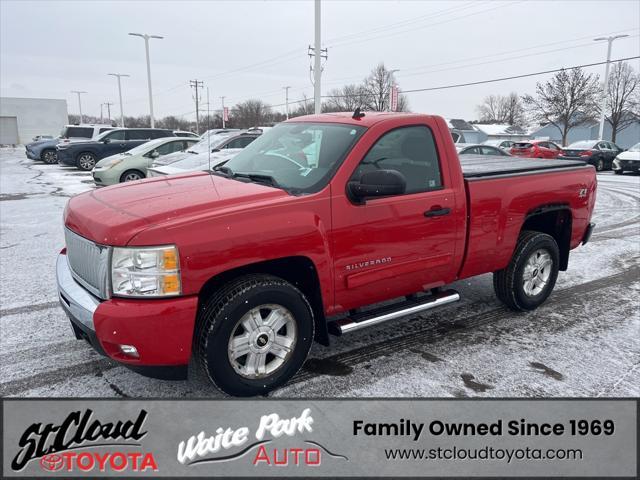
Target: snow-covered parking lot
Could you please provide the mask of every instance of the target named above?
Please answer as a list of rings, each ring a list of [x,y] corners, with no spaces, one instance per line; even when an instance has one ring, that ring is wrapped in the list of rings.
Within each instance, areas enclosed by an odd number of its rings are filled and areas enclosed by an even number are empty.
[[[454,284],[463,300],[436,311],[335,338],[331,347],[315,346],[305,367],[287,386],[271,394],[276,397],[400,397],[429,397],[640,396],[640,175],[616,176],[608,172],[598,175],[599,186],[595,217],[597,227],[590,243],[572,252],[569,271],[561,273],[555,291],[548,302],[535,312],[520,315],[506,310],[494,297],[489,274]],[[58,305],[54,271],[56,256],[63,244],[62,211],[69,196],[94,188],[89,173],[55,165],[46,165],[26,159],[22,148],[0,151],[0,373],[1,396],[57,397],[188,397],[220,395],[196,373],[188,382],[170,382],[145,378],[98,355],[85,342],[74,339],[67,317]]]

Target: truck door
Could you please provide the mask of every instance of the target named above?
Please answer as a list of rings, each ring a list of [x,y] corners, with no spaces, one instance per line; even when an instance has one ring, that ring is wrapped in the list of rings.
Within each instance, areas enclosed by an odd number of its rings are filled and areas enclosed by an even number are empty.
[[[338,309],[348,309],[441,285],[452,280],[454,253],[458,233],[455,212],[455,198],[448,170],[444,169],[435,144],[433,132],[427,125],[410,125],[388,131],[379,137],[350,174],[349,181],[358,181],[364,172],[380,169],[396,170],[404,176],[407,186],[404,194],[392,196],[372,198],[359,203],[350,198],[347,187],[332,189],[332,235],[335,282],[335,304]]]

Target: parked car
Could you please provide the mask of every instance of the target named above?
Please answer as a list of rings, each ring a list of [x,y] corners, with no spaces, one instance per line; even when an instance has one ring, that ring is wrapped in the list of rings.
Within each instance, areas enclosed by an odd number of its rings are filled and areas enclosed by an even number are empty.
[[[612,167],[615,174],[622,174],[626,171],[632,171],[636,173],[640,171],[640,142],[631,147],[626,151],[620,152],[614,160]]]
[[[624,150],[612,142],[597,140],[586,140],[576,142],[563,149],[560,159],[577,160],[583,161],[596,167],[596,171],[611,170],[614,159]]]
[[[465,146],[457,147],[458,153],[460,155],[482,155],[505,156],[512,156],[500,148],[488,145],[482,144],[477,145],[469,145]]]
[[[212,134],[208,139],[206,137],[185,152],[176,153],[159,158],[153,161],[152,167],[154,168],[171,164],[189,157],[193,155],[205,154],[209,152],[209,148],[213,154],[214,153],[224,149],[229,149],[244,148],[261,135],[259,132],[236,131],[238,132],[221,132],[216,134]]]
[[[226,149],[212,153],[209,155],[205,154],[191,155],[179,161],[167,165],[148,168],[148,177],[154,177],[186,173],[196,171],[207,171],[229,160],[242,151],[239,147],[232,149]]]
[[[596,171],[582,162],[485,157],[483,162],[461,162],[444,119],[434,115],[374,113],[353,114],[337,113],[299,117],[277,125],[215,171],[157,178],[80,194],[69,199],[64,215],[65,247],[59,254],[56,267],[59,299],[78,339],[86,339],[100,353],[143,374],[160,378],[185,379],[191,358],[199,362],[207,377],[225,393],[240,396],[262,395],[286,383],[302,366],[314,340],[329,345],[329,332],[340,335],[458,301],[460,294],[443,286],[469,277],[493,272],[493,285],[497,298],[513,311],[533,311],[551,295],[559,272],[568,269],[570,251],[589,240],[593,227],[591,220],[595,202]],[[302,144],[313,157],[301,168],[299,157]]]
[[[40,160],[48,164],[54,164],[58,162],[57,157],[57,145],[60,143],[70,143],[94,139],[104,132],[113,129],[110,125],[98,124],[83,124],[79,125],[67,125],[63,128],[59,137],[52,139],[47,139],[36,141],[25,146],[25,153],[28,158],[34,160]]]
[[[187,131],[175,130],[173,132],[175,136],[180,137],[188,137],[197,138],[201,137],[197,134],[192,132]]]
[[[161,129],[141,128],[118,128],[104,133],[92,141],[63,144],[57,145],[57,155],[59,163],[76,167],[82,170],[89,171],[93,169],[98,161],[108,156],[127,151],[144,143],[152,139],[168,137],[174,137],[173,131]]]
[[[540,140],[530,140],[532,141],[520,142],[515,142],[512,146],[509,152],[512,156],[516,156],[528,158],[540,158],[555,159],[561,154],[562,150],[561,148],[553,142]]]
[[[484,145],[487,145],[496,147],[502,149],[507,152],[509,152],[511,148],[514,144],[516,142],[509,140],[497,140],[491,139],[493,140],[488,140],[484,142]]]
[[[147,177],[147,170],[153,160],[164,155],[185,150],[197,142],[197,138],[171,137],[166,137],[149,141],[127,151],[100,160],[92,170],[92,175],[95,183],[100,186],[111,185],[123,182],[138,180]]]
[[[49,140],[54,138],[54,136],[50,135],[37,135],[31,139],[33,142],[37,142],[41,140]]]
[[[241,131],[240,129],[230,128],[220,128],[218,129],[212,129],[208,130],[201,135],[200,134],[200,138],[204,139],[211,135],[216,135],[237,132]]]

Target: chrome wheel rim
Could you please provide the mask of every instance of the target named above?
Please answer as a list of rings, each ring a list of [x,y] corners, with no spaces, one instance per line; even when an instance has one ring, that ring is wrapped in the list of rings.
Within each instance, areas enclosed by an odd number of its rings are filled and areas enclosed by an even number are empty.
[[[56,152],[48,151],[44,153],[44,161],[47,163],[55,163],[57,160],[57,156]]]
[[[139,180],[142,178],[139,174],[135,173],[128,173],[128,174],[124,176],[124,182],[134,181]]]
[[[528,258],[524,266],[523,279],[523,288],[526,295],[531,297],[539,295],[546,287],[550,278],[553,266],[553,261],[549,252],[545,249],[538,249]]]
[[[253,308],[248,312],[236,323],[228,343],[228,358],[235,372],[244,378],[251,379],[263,378],[272,374],[285,365],[292,355],[295,347],[297,336],[297,327],[293,316],[290,311],[281,305],[271,304],[265,304]]]
[[[85,154],[86,155],[81,155],[79,159],[79,164],[83,169],[87,170],[93,168],[95,161],[93,157],[91,155]]]

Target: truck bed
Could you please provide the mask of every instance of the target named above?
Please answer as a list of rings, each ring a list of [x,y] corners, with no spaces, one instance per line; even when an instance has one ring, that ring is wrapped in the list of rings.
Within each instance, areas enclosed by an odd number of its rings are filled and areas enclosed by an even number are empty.
[[[517,175],[540,171],[566,169],[572,169],[578,167],[587,167],[586,163],[582,161],[564,160],[540,159],[514,157],[500,156],[476,155],[460,155],[459,157],[464,179],[472,179],[508,175]]]

